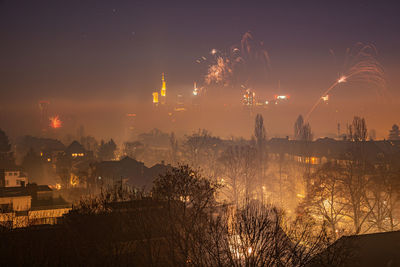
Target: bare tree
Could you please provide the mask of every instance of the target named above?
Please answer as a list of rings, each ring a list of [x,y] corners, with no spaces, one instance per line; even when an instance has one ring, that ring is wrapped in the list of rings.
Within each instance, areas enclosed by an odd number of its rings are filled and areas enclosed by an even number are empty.
[[[232,146],[227,148],[222,154],[219,160],[223,167],[224,172],[224,176],[226,180],[225,184],[230,194],[228,194],[233,201],[236,205],[242,200],[251,198],[254,191],[258,186],[255,182],[257,162],[256,158],[257,152],[252,146],[248,145],[244,145],[240,146]]]
[[[382,155],[379,162],[375,165],[374,172],[370,178],[370,182],[366,192],[366,201],[370,214],[369,222],[372,227],[379,231],[393,231],[397,228],[398,224],[395,218],[395,213],[400,199],[398,195],[400,188],[400,183],[398,179],[400,173],[395,164],[392,160],[385,159],[383,155]]]
[[[195,246],[203,248],[201,256],[193,257],[193,265],[198,266],[305,266],[311,259],[315,255],[327,247],[327,239],[321,227],[319,229],[309,222],[305,223],[301,220],[286,223],[283,214],[274,207],[261,205],[254,202],[248,202],[243,205],[243,208],[233,209],[227,209],[218,213],[218,217],[210,218],[208,230],[196,242],[202,243]],[[208,244],[203,246],[200,244]]]
[[[335,240],[338,238],[339,228],[338,224],[344,219],[346,205],[343,200],[344,198],[344,186],[341,179],[340,168],[336,163],[329,162],[324,165],[311,177],[312,181],[309,190],[305,199],[301,206],[303,208],[308,212],[317,217],[321,217],[322,221],[321,223],[326,223],[330,230],[330,234]]]
[[[201,171],[203,175],[215,181],[219,174],[220,170],[217,161],[222,151],[222,140],[219,138],[211,135],[211,133],[204,129],[199,131],[193,133],[192,135],[186,136],[186,140],[184,142],[182,147],[183,151],[183,161],[192,167]]]
[[[372,166],[365,161],[361,160],[352,157],[345,161],[344,165],[341,169],[341,177],[343,185],[344,191],[344,200],[346,203],[346,215],[352,219],[353,225],[353,230],[354,234],[359,234],[363,232],[368,231],[368,229],[364,229],[364,226],[368,219],[371,212],[371,209],[368,210],[368,205],[366,197],[366,191],[368,187],[370,182],[369,178],[369,174],[372,173]]]
[[[350,140],[355,141],[366,141],[368,136],[368,133],[366,124],[365,119],[357,116],[354,116],[353,120],[351,125],[348,126],[348,136]]]

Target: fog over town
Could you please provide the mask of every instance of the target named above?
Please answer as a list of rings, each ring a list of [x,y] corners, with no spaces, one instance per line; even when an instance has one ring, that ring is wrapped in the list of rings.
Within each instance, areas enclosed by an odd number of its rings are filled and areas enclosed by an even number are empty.
[[[216,3],[168,1],[70,1],[66,2],[40,1],[11,2],[0,1],[0,165],[0,265],[11,266],[375,266],[400,266],[400,147],[399,34],[398,4],[361,1],[326,3],[316,1],[258,2],[220,1]]]

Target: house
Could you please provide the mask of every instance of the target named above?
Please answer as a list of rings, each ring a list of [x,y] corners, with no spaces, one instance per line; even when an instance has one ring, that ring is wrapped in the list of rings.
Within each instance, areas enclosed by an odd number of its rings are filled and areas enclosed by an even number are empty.
[[[16,151],[17,158],[20,158],[20,160],[28,153],[29,149],[33,150],[35,154],[39,154],[44,160],[48,162],[52,162],[56,159],[57,155],[65,150],[65,145],[61,141],[54,139],[45,138],[41,138],[30,136],[23,136],[25,137],[17,138]]]
[[[53,191],[46,185],[27,184],[26,186],[12,187],[6,187],[0,188],[0,223],[1,225],[13,228],[25,227],[30,225],[47,224],[55,224],[60,217],[71,209],[70,204],[60,197],[56,198],[53,197]]]
[[[130,185],[138,188],[142,188],[151,189],[153,180],[161,174],[167,172],[168,165],[161,164],[157,164],[150,168],[146,167],[143,162],[139,162],[129,157],[125,157],[119,161],[104,161],[96,164],[94,169],[94,176],[96,180],[96,183],[102,186],[111,186],[117,183],[129,184]]]
[[[78,142],[77,141],[73,141],[66,149],[65,152],[67,155],[72,157],[73,158],[83,157],[86,155],[86,151],[82,145]]]
[[[361,266],[365,267],[380,266],[400,266],[400,231],[394,231],[390,232],[386,232],[360,235],[344,236],[331,245],[321,253],[317,255],[306,265],[310,267],[319,266]]]

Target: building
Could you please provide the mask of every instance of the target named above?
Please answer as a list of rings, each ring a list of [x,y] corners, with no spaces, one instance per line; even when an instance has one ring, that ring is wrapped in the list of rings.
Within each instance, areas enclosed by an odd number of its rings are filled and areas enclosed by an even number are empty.
[[[317,266],[362,266],[366,267],[373,266],[400,266],[400,231],[395,231],[391,232],[387,232],[360,235],[343,236],[331,245],[321,253],[315,256],[306,266],[312,267]]]
[[[165,76],[163,72],[162,74],[162,83],[160,92],[156,91],[152,93],[153,105],[155,107],[157,107],[160,102],[163,105],[167,104],[166,103],[166,85]]]
[[[281,155],[286,160],[292,161],[301,164],[311,165],[316,167],[329,161],[335,161],[338,163],[342,163],[349,160],[349,156],[355,157],[360,156],[365,160],[373,164],[379,161],[383,157],[387,159],[394,158],[400,156],[400,141],[389,141],[385,140],[379,141],[366,141],[360,142],[336,140],[331,138],[321,138],[314,141],[290,140],[288,138],[273,138],[268,141],[269,154],[270,160],[276,160],[281,159]],[[362,155],[357,154],[362,153]]]
[[[26,227],[31,225],[50,224],[55,224],[59,218],[68,213],[71,208],[70,204],[66,202],[62,197],[53,197],[53,191],[46,185],[27,184],[26,186],[12,187],[6,187],[0,188],[0,225],[7,227],[14,228]]]
[[[244,106],[248,106],[251,107],[255,105],[256,101],[255,96],[255,92],[249,89],[247,89],[244,94],[243,96],[243,100],[242,102]]]
[[[18,168],[10,168],[6,169],[0,170],[0,180],[2,180],[1,184],[5,187],[14,187],[23,186],[27,184],[28,184],[28,177]]]

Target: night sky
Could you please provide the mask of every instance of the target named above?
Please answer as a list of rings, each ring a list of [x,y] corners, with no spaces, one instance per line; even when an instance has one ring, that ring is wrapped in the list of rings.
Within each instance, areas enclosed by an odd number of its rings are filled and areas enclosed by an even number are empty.
[[[244,32],[251,31],[257,39],[263,41],[271,60],[271,71],[268,86],[274,86],[279,82],[292,95],[307,102],[308,107],[338,76],[338,68],[329,52],[331,48],[339,54],[357,42],[372,43],[377,47],[380,61],[384,67],[387,76],[390,105],[398,106],[398,92],[400,52],[400,5],[393,1],[182,1],[22,1],[2,0],[0,4],[0,78],[1,103],[5,108],[20,103],[28,106],[42,99],[76,103],[96,101],[111,102],[126,98],[151,100],[151,92],[160,87],[160,72],[166,72],[169,89],[184,93],[191,88],[194,80],[201,81],[204,74],[194,62],[196,58],[209,54],[212,48],[223,49],[239,42]],[[368,103],[374,103],[375,95],[368,92],[363,96]],[[390,127],[388,121],[383,127]],[[397,110],[391,109],[390,114]]]

